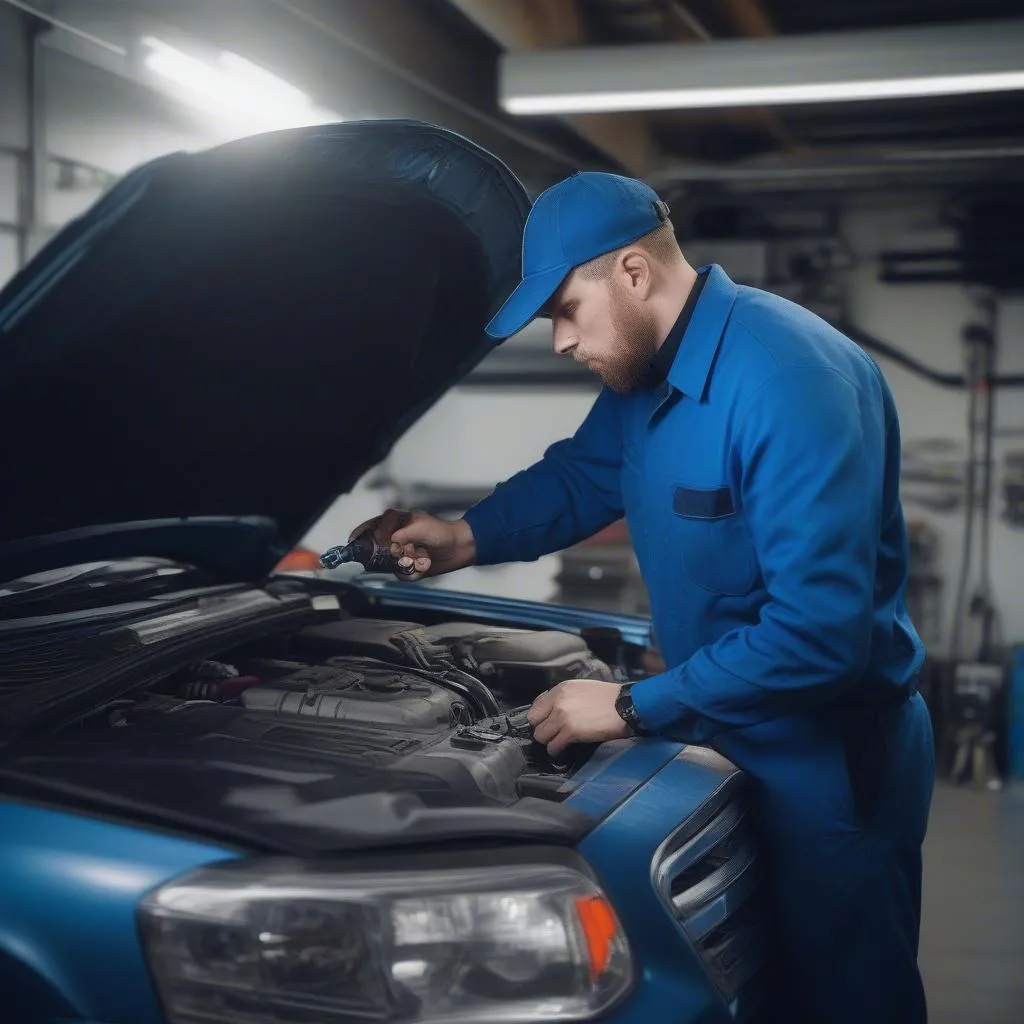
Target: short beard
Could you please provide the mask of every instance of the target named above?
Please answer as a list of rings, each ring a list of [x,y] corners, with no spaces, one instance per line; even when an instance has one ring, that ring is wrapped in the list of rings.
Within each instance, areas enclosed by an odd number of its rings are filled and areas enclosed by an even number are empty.
[[[653,316],[639,304],[630,298],[620,286],[614,284],[611,299],[611,319],[618,341],[618,350],[615,357],[594,370],[609,389],[620,394],[628,393],[640,387],[648,378],[652,361],[657,350],[659,341],[658,332]]]

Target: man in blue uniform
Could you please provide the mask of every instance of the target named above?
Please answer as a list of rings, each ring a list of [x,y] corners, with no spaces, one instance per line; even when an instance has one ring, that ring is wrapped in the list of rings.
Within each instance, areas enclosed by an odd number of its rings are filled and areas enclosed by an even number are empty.
[[[878,368],[859,348],[815,315],[774,295],[734,284],[718,265],[694,271],[678,248],[665,205],[640,181],[585,172],[557,184],[537,199],[524,232],[522,281],[487,329],[494,337],[510,337],[537,315],[551,318],[555,350],[587,363],[606,384],[576,435],[552,446],[538,463],[508,480],[458,522],[387,512],[375,525],[416,579],[469,565],[531,560],[572,545],[625,515],[650,598],[656,634],[669,669],[626,688],[586,679],[564,683],[538,698],[530,714],[536,737],[556,752],[569,744],[650,732],[714,747],[745,770],[751,779],[752,810],[765,854],[777,917],[778,1020],[827,1024],[926,1021],[925,999],[917,966],[923,840],[932,790],[934,757],[928,712],[914,688],[923,650],[903,603],[909,546],[899,498],[900,436],[894,401]]]

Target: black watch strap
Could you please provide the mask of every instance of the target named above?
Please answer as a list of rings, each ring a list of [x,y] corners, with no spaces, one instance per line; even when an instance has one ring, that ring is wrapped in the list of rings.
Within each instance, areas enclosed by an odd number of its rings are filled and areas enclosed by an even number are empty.
[[[635,734],[642,735],[644,731],[640,717],[632,699],[631,690],[632,684],[625,684],[621,686],[619,694],[615,702],[615,710]]]

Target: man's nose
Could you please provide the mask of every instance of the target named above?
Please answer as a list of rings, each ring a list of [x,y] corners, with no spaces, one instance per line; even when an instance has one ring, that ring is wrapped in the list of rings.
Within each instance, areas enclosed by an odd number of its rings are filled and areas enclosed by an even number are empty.
[[[578,336],[570,330],[564,330],[555,325],[553,332],[553,345],[555,353],[559,355],[567,355],[578,345],[579,341]]]

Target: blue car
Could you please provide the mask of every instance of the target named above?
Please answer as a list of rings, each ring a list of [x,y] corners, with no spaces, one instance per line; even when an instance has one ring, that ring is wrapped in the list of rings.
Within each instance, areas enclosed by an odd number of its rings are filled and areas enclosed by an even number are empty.
[[[759,865],[745,822],[742,773],[712,751],[653,739],[571,749],[556,762],[532,739],[524,711],[538,693],[565,678],[637,679],[651,638],[646,620],[441,591],[367,576],[352,582],[273,571],[337,495],[350,488],[436,400],[488,352],[482,326],[515,282],[528,198],[519,181],[491,155],[447,131],[414,122],[367,122],[289,131],[161,159],[134,172],[48,245],[0,295],[0,818],[0,1020],[113,1024],[618,1021],[709,1022],[751,1019],[761,1005],[766,937]]]

